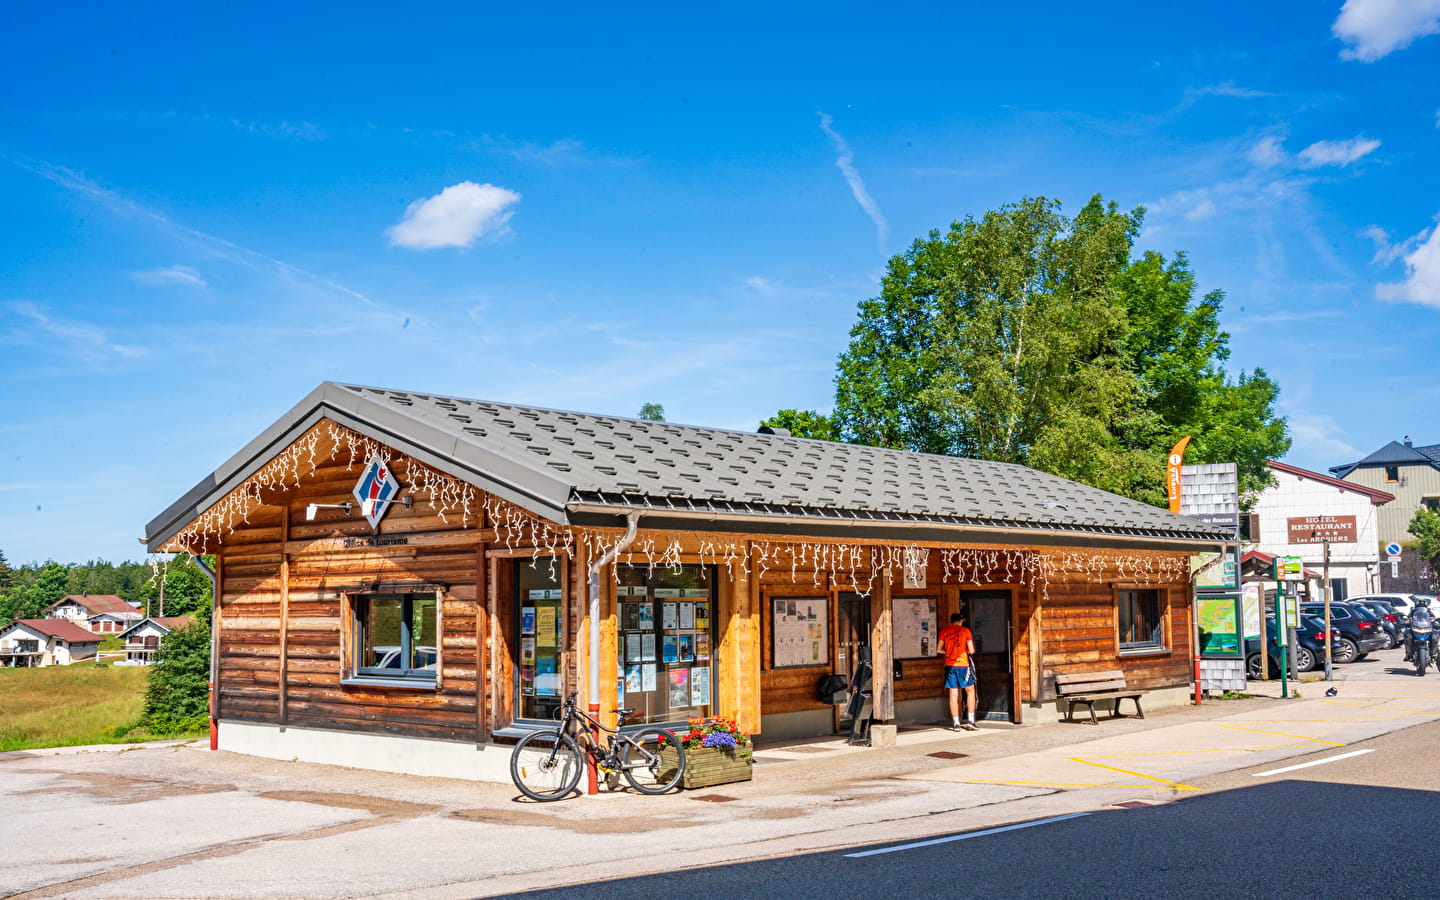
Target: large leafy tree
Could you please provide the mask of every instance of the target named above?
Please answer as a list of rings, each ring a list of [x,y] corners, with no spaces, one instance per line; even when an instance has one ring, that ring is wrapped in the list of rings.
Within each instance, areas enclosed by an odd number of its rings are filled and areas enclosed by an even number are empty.
[[[1222,295],[1216,291],[1196,301],[1194,276],[1183,253],[1168,261],[1155,252],[1131,258],[1144,210],[1123,211],[1096,196],[1071,219],[1054,199],[1028,198],[930,233],[890,261],[879,296],[862,302],[849,346],[839,359],[834,425],[839,439],[881,446],[1020,463],[1151,502],[1162,503],[1165,452],[1180,436],[1193,435],[1190,462],[1236,461],[1241,469],[1242,489],[1255,490],[1268,479],[1264,460],[1283,455],[1289,445],[1284,422],[1273,412],[1278,389],[1260,370],[1230,381],[1221,365],[1228,355],[1228,337],[1217,325]]]
[[[773,416],[763,420],[760,425],[785,429],[794,437],[834,441],[838,436],[834,422],[827,416],[812,410],[781,409]]]
[[[1416,539],[1408,545],[1414,550],[1419,558],[1427,563],[1433,571],[1440,569],[1440,515],[1422,506],[1416,510],[1407,529]]]
[[[208,624],[202,622],[170,632],[162,637],[155,658],[155,662],[148,674],[144,706],[140,723],[154,734],[172,734],[202,731],[207,725],[210,636]]]

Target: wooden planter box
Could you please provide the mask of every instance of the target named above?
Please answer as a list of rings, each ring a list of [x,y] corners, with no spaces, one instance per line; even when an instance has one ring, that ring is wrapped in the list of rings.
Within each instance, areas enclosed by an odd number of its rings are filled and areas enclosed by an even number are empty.
[[[741,758],[734,750],[718,748],[694,748],[685,750],[686,765],[682,780],[682,787],[688,789],[698,788],[743,781],[752,780],[753,758]],[[673,748],[668,748],[663,752],[670,756],[678,751]]]

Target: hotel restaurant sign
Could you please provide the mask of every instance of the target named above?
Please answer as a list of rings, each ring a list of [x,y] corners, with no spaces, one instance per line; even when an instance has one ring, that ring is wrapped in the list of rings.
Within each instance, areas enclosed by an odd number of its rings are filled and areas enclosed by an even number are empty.
[[[1292,545],[1331,543],[1356,543],[1356,517],[1352,515],[1348,516],[1322,516],[1294,517],[1287,518],[1288,534],[1288,543]]]

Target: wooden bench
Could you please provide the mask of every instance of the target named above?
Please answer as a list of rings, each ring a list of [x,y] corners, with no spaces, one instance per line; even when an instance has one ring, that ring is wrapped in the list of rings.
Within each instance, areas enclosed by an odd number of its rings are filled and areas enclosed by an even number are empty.
[[[1073,721],[1073,712],[1077,704],[1085,704],[1090,710],[1091,724],[1098,724],[1094,707],[1096,700],[1114,700],[1114,712],[1112,717],[1121,717],[1120,700],[1128,698],[1133,700],[1138,718],[1145,718],[1139,702],[1145,691],[1128,688],[1123,671],[1112,670],[1097,672],[1056,675],[1057,698],[1068,703],[1065,721]]]

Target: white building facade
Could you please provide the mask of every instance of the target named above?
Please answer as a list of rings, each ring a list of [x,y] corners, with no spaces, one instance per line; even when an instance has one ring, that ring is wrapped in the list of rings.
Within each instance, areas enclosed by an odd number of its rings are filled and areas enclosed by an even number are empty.
[[[1325,566],[1325,547],[1328,539],[1332,599],[1340,600],[1378,590],[1378,569],[1381,553],[1378,525],[1380,507],[1396,498],[1384,491],[1349,482],[1272,460],[1268,464],[1277,482],[1260,494],[1251,508],[1250,548],[1275,556],[1300,556],[1306,567],[1319,571]]]

